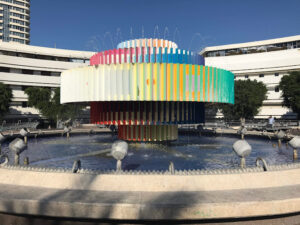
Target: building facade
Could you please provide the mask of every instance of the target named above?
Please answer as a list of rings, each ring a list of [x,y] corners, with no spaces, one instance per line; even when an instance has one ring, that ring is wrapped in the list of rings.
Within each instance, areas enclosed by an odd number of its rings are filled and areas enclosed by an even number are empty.
[[[7,42],[12,42],[24,44],[30,44],[30,0],[0,0],[0,40]]]
[[[247,79],[261,81],[267,86],[268,91],[266,100],[264,101],[259,113],[255,118],[266,118],[271,115],[277,118],[281,118],[292,119],[296,118],[296,114],[294,113],[288,108],[282,106],[283,100],[281,96],[282,94],[278,86],[282,77],[293,71],[300,71],[300,35],[288,37],[244,43],[219,46],[207,47],[199,53],[205,57],[205,64],[208,66],[213,66],[232,71],[235,75],[235,79],[239,80],[243,80]]]
[[[36,110],[27,106],[27,96],[23,91],[28,87],[47,87],[54,88],[60,86],[60,74],[64,70],[89,64],[89,59],[95,52],[89,52],[68,50],[42,47],[33,46],[27,45],[15,44],[11,42],[4,42],[0,41],[0,82],[10,85],[13,92],[13,97],[10,109],[10,114],[6,115],[6,120],[12,119],[29,118],[36,118],[40,113]]]

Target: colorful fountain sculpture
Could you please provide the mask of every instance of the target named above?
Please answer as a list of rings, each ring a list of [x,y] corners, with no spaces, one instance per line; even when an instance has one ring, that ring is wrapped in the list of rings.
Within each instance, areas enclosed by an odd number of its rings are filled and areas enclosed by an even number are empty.
[[[234,103],[234,75],[229,71],[204,65],[204,58],[199,54],[184,50],[180,50],[174,42],[158,39],[137,39],[123,42],[118,45],[117,49],[97,53],[91,57],[89,66],[72,69],[63,72],[61,78],[61,103],[82,102],[90,102],[90,107],[91,122],[96,124],[117,125],[119,139],[131,141],[172,141],[178,138],[178,124],[192,124],[204,122],[204,102]]]

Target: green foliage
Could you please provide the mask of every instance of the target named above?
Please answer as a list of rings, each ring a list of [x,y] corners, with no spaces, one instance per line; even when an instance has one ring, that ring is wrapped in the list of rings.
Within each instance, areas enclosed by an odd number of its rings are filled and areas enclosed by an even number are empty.
[[[38,109],[43,116],[53,121],[57,122],[57,120],[61,120],[74,119],[80,112],[83,107],[79,105],[73,104],[60,104],[60,88],[56,88],[53,93],[50,88],[48,88],[30,87],[25,90],[25,92],[28,96],[28,105],[37,109]]]
[[[205,105],[205,119],[214,119],[216,116],[218,112],[219,107],[220,109],[220,104],[218,103],[210,102],[206,102]]]
[[[300,71],[296,71],[298,72],[292,72],[288,75],[287,76],[283,76],[280,82],[279,87],[282,91],[282,96],[284,100],[283,105],[288,107],[292,109],[294,113],[298,113],[298,118],[300,118]]]
[[[262,105],[263,101],[267,98],[266,94],[267,90],[266,86],[261,82],[248,80],[236,80],[235,83],[234,93],[235,95],[235,101],[234,105],[225,104],[221,107],[225,118],[231,120],[233,119],[236,120],[243,118],[247,119],[251,119],[258,114],[259,110]]]
[[[4,84],[0,82],[0,118],[2,118],[9,110],[9,105],[11,101],[12,97],[12,91],[9,86],[9,85]]]

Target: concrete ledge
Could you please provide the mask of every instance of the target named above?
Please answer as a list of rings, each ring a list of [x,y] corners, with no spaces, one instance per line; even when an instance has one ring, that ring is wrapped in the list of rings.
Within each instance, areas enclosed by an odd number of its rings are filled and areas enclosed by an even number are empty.
[[[43,129],[41,130],[35,130],[31,131],[28,137],[30,138],[34,138],[36,134],[38,138],[40,138],[52,136],[62,135],[63,131],[64,133],[63,129]],[[91,129],[93,132],[93,134],[106,133],[111,133],[111,130],[108,128],[101,128],[95,127],[87,128],[89,127],[85,127],[81,128],[73,128],[71,132],[70,131],[70,135],[86,134],[90,134]],[[20,136],[19,131],[20,130],[9,130],[11,131],[6,131],[2,132],[3,134],[7,136],[8,139],[11,139]]]
[[[20,170],[16,169],[12,170],[10,169],[0,168],[0,184],[13,185],[17,185],[29,187],[35,187],[52,188],[73,190],[114,191],[142,191],[157,192],[180,191],[208,191],[231,190],[248,189],[267,188],[288,186],[295,185],[300,185],[300,168],[296,169],[263,172],[249,173],[226,174],[194,175],[177,175],[159,174],[139,175],[117,174],[82,174],[47,172],[29,171]]]
[[[279,215],[300,212],[300,169],[294,169],[278,171],[234,174],[210,175],[162,175],[154,174],[150,175],[90,174],[80,174],[13,170],[0,168],[0,212],[6,213],[30,215],[79,218],[135,220],[162,219],[176,220],[189,219],[207,219],[240,218]]]
[[[244,190],[237,193],[236,191],[192,192],[111,192],[63,190],[44,188],[31,188],[9,185],[0,185],[2,191],[0,195],[0,211],[8,213],[58,217],[82,218],[97,219],[111,219],[134,220],[138,219],[145,220],[153,219],[157,220],[162,219],[175,220],[190,219],[207,219],[238,218],[266,216],[298,212],[300,207],[300,195],[299,191],[300,186],[291,186],[283,188],[265,189],[258,189],[254,191],[250,189]]]
[[[94,134],[103,133],[111,133],[111,130],[108,128],[99,128],[96,126],[89,126],[89,124],[86,126],[84,126],[80,128],[73,128],[71,132],[70,133],[71,137],[73,133],[73,135],[84,134],[89,134],[92,129],[94,133]],[[240,136],[237,129],[223,129],[219,128],[213,129],[211,128],[201,132],[202,135],[221,135],[236,136]],[[31,131],[29,136],[30,138],[35,137],[36,133],[40,139],[42,137],[61,135],[63,133],[63,129],[44,129],[42,130],[35,130]],[[251,131],[246,131],[248,132],[244,135],[247,137],[257,137],[264,138],[268,139],[273,138],[277,140],[277,138],[274,132]],[[9,131],[4,131],[3,133],[9,138],[13,138],[17,136],[19,136],[19,130],[13,130]],[[199,131],[196,129],[191,129],[179,128],[179,133],[190,133],[199,134]],[[284,139],[288,140],[294,137],[296,135],[288,134],[287,135]],[[40,131],[42,131],[42,134],[39,134]]]

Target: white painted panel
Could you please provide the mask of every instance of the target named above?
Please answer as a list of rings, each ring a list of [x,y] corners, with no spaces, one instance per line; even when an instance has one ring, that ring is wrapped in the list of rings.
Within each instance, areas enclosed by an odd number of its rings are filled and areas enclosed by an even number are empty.
[[[32,75],[26,74],[6,73],[0,72],[0,82],[7,83],[5,84],[17,85],[36,86],[37,86],[58,87],[60,84],[60,77],[48,76]]]
[[[50,60],[37,59],[31,58],[18,57],[14,56],[0,55],[0,66],[14,68],[29,69],[33,70],[50,71],[62,71],[68,69],[79,67],[83,65],[82,63],[66,62]]]
[[[300,49],[291,49],[289,50],[284,50],[271,52],[261,53],[257,53],[240,55],[230,56],[208,57],[205,58],[205,64],[208,66],[212,66],[220,68],[226,69],[235,73],[254,72],[259,72],[257,73],[268,71],[280,70],[291,69],[300,69]]]

